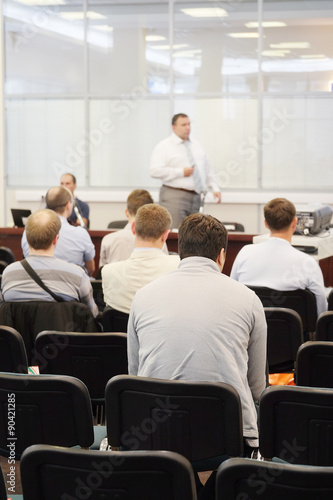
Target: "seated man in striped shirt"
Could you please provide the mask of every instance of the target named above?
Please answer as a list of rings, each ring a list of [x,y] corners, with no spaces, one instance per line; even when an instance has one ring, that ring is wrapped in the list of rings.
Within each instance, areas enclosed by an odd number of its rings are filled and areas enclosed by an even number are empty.
[[[98,309],[93,299],[93,293],[89,277],[81,267],[54,257],[54,253],[59,237],[61,226],[61,221],[57,213],[49,209],[43,209],[35,212],[29,216],[26,226],[26,235],[29,246],[29,254],[26,259],[30,265],[49,290],[66,301],[80,301],[90,308],[95,317],[98,313]],[[19,301],[51,301],[55,300],[47,291],[40,287],[22,266],[21,262],[17,261],[6,267],[2,276],[2,301],[10,302]]]

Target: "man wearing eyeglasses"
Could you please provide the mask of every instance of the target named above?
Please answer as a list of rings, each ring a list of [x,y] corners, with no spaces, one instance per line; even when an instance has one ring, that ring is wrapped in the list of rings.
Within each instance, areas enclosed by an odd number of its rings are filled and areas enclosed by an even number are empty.
[[[70,225],[67,220],[72,212],[73,206],[73,196],[70,190],[61,186],[57,186],[49,189],[45,197],[46,207],[57,213],[61,221],[61,228],[59,234],[59,240],[55,250],[54,256],[65,261],[78,265],[85,269],[90,277],[94,273],[95,267],[95,248],[87,231],[81,227]],[[21,245],[25,258],[29,253],[29,246],[24,232],[22,238]]]

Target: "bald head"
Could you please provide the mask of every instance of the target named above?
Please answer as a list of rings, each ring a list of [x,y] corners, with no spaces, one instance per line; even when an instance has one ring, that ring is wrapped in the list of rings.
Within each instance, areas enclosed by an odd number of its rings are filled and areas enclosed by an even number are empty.
[[[74,199],[70,190],[62,186],[56,186],[49,189],[46,195],[45,201],[46,199],[47,208],[52,210],[61,215],[63,215],[66,209],[66,205]],[[73,211],[71,207],[70,212]]]
[[[27,241],[30,247],[35,250],[46,250],[50,248],[54,240],[59,233],[61,226],[61,222],[58,215],[54,211],[47,209],[43,209],[35,212],[28,217],[26,227],[26,233]]]

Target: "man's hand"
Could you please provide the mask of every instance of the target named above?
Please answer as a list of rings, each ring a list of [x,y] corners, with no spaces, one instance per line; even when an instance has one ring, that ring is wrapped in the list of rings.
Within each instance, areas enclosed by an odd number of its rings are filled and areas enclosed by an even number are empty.
[[[188,177],[193,175],[194,169],[194,167],[184,167],[184,177]]]
[[[213,195],[214,195],[214,199],[215,199],[217,203],[221,203],[221,193],[219,192],[214,192]]]

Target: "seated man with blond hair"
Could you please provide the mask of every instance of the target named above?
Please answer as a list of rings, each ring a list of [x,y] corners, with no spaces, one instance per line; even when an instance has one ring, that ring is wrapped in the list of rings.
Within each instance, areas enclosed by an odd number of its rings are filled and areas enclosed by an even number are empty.
[[[87,305],[95,316],[98,314],[98,309],[93,299],[93,293],[89,277],[83,269],[77,265],[59,259],[54,256],[55,249],[58,243],[61,226],[61,220],[55,211],[47,209],[43,209],[35,212],[29,216],[26,226],[26,236],[29,247],[29,253],[26,260],[42,281],[52,293],[58,296],[64,301],[77,301]],[[35,281],[24,268],[20,261],[16,261],[5,268],[2,277],[2,291],[3,301],[10,302],[41,301],[55,301],[55,299]]]
[[[132,223],[131,227],[135,237],[135,247],[129,259],[105,265],[102,270],[102,282],[105,302],[108,306],[125,313],[129,313],[132,301],[134,296],[138,290],[158,277],[178,267],[179,261],[178,255],[167,255],[163,252],[162,248],[168,236],[171,225],[171,217],[168,211],[164,208],[158,205],[152,204],[147,204],[138,209],[135,219]]]

